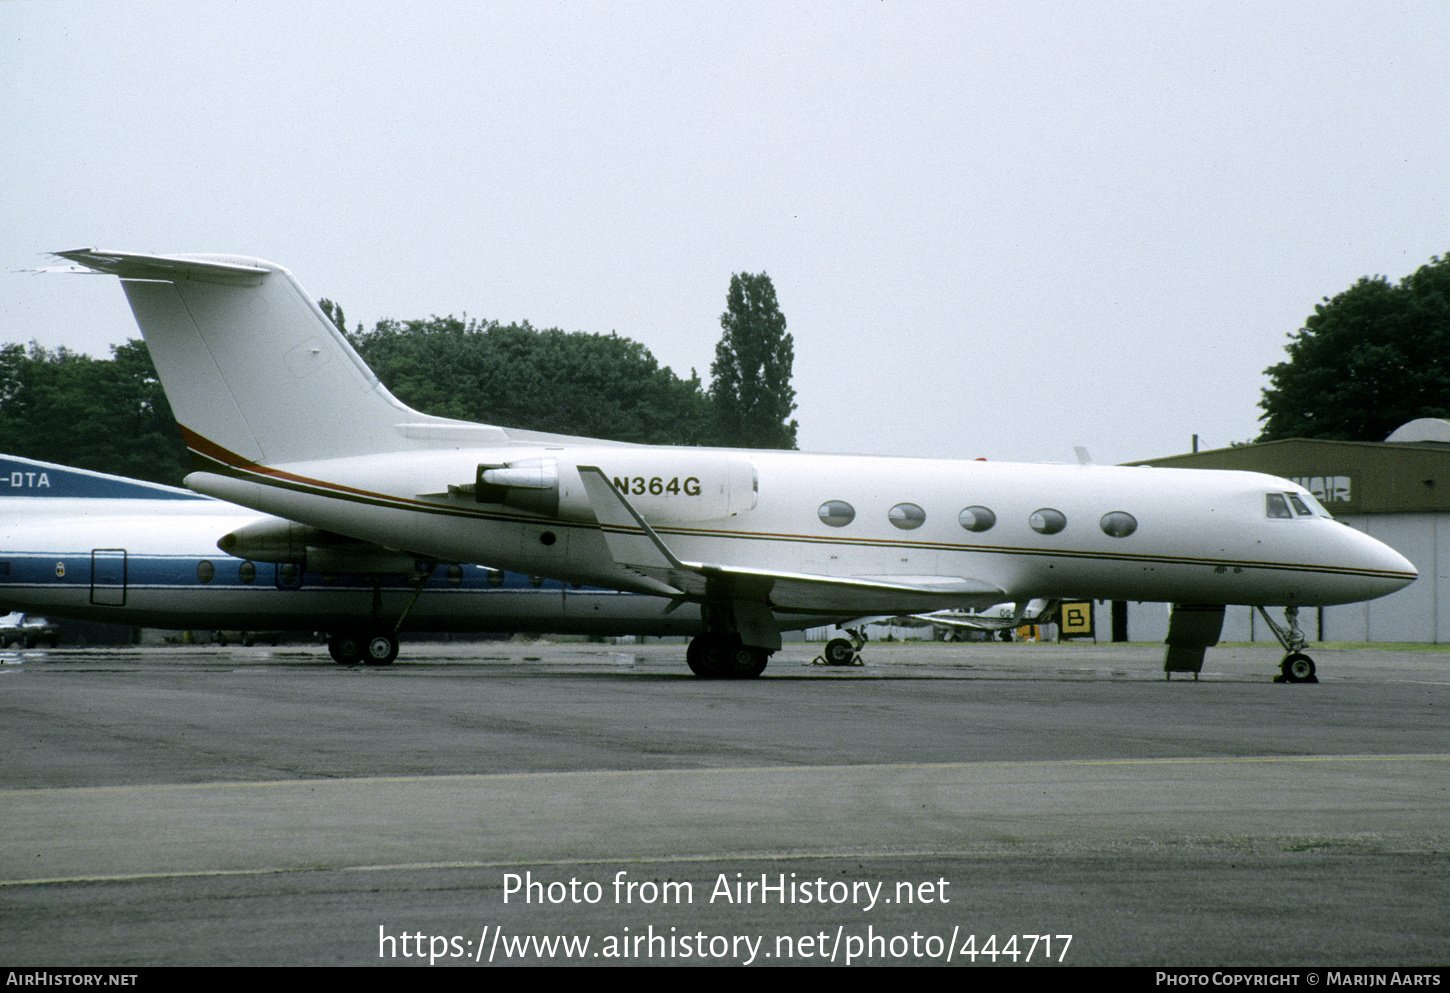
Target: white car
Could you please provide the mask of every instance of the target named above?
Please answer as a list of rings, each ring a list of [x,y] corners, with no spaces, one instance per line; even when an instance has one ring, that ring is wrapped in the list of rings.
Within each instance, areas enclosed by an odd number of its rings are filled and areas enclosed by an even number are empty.
[[[33,648],[42,644],[47,644],[53,648],[58,646],[59,627],[44,617],[31,616],[20,612],[13,612],[0,618],[0,648],[17,644],[25,648]]]

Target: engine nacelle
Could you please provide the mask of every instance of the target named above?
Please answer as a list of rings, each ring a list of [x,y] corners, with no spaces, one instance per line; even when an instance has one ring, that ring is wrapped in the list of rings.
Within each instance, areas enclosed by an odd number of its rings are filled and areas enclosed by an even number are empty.
[[[578,465],[597,465],[646,520],[652,523],[682,523],[722,519],[753,510],[758,499],[758,481],[754,464],[742,455],[712,450],[661,450],[620,446],[587,450],[571,449],[567,460],[550,457],[527,458],[506,463],[478,465],[472,495],[477,502],[503,505],[547,516],[590,521],[594,515],[578,472]],[[453,487],[452,492],[462,495],[466,488]]]
[[[277,519],[264,519],[245,526],[223,536],[217,543],[219,549],[238,558],[264,562],[302,564],[306,561],[308,537],[319,533],[318,529],[295,522]]]
[[[532,458],[499,465],[478,464],[475,485],[475,499],[482,503],[496,503],[552,517],[558,515],[560,504],[559,470],[557,460],[550,458]]]
[[[321,529],[281,519],[265,519],[245,526],[222,537],[216,544],[225,553],[243,559],[264,562],[296,564],[304,570],[313,572],[391,575],[412,575],[420,571],[418,560],[412,555],[388,549],[373,543],[355,541]]]
[[[702,450],[697,453],[673,450],[665,454],[648,450],[598,450],[594,463],[647,521],[653,523],[681,523],[723,519],[753,510],[758,500],[758,480],[754,464],[746,457],[728,452]]]

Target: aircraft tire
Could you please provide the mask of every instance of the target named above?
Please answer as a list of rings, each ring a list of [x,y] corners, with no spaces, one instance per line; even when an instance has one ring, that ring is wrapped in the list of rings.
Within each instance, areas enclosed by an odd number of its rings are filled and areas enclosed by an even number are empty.
[[[361,660],[364,646],[361,637],[355,633],[333,634],[329,639],[328,644],[329,653],[336,663],[343,665],[355,665]]]
[[[691,639],[687,647],[687,663],[694,674],[701,678],[717,678],[723,675],[723,654],[724,642],[721,636],[709,633],[703,633]]]
[[[829,665],[841,666],[850,665],[855,655],[855,649],[851,642],[844,638],[838,638],[828,641],[823,652],[823,656]]]
[[[396,637],[386,632],[377,632],[367,639],[364,645],[363,660],[370,665],[389,665],[396,659],[399,653],[399,643]]]
[[[751,679],[759,677],[767,666],[770,653],[764,649],[752,646],[746,646],[737,639],[733,639],[727,643],[725,670],[723,674],[730,679]]]
[[[1300,683],[1317,683],[1316,668],[1312,659],[1308,656],[1301,653],[1292,653],[1284,658],[1281,664],[1281,673],[1285,682]]]

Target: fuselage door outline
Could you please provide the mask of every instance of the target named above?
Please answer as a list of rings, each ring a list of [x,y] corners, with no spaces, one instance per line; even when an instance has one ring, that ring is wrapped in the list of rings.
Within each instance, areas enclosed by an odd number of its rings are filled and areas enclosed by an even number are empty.
[[[94,549],[91,554],[91,604],[109,606],[125,606],[127,593],[127,553],[125,549]]]

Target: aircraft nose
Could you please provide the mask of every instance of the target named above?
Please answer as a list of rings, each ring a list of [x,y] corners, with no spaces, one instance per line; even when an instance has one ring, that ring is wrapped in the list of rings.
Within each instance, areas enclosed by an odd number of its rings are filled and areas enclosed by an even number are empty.
[[[1368,535],[1354,531],[1359,553],[1356,557],[1360,560],[1360,570],[1375,590],[1368,594],[1369,598],[1387,595],[1407,586],[1418,578],[1418,569],[1409,559],[1390,546]]]

